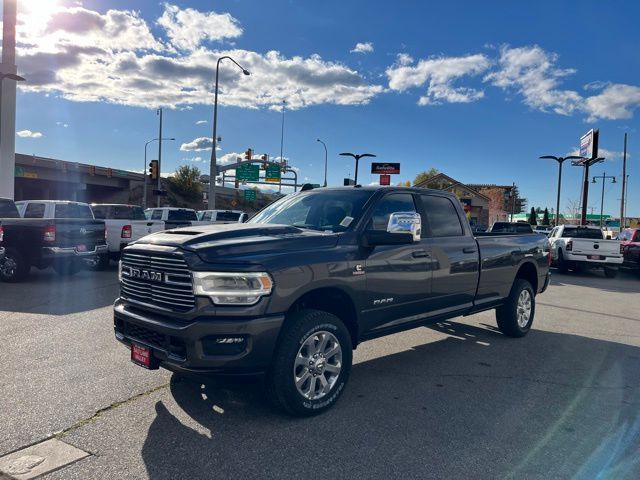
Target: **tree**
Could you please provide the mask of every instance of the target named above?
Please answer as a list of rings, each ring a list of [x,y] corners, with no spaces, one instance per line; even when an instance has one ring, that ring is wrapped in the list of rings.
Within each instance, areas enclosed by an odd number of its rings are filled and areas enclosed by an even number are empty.
[[[581,205],[580,200],[576,199],[568,199],[567,202],[567,210],[572,221],[578,221],[575,223],[579,223],[581,209]],[[567,220],[565,218],[565,223]]]
[[[537,216],[536,211],[534,207],[531,207],[531,210],[528,221],[530,225],[537,225]]]
[[[196,202],[202,200],[202,185],[200,181],[201,172],[197,167],[193,166],[183,165],[178,168],[172,177],[167,178],[173,192],[190,202]]]
[[[413,182],[414,187],[415,186],[427,181],[431,178],[439,174],[440,173],[437,169],[433,168],[430,168],[429,170],[418,173],[415,178]],[[429,185],[425,185],[425,186],[430,187]]]
[[[550,224],[549,213],[548,208],[545,207],[544,212],[542,223],[542,225],[548,225]]]

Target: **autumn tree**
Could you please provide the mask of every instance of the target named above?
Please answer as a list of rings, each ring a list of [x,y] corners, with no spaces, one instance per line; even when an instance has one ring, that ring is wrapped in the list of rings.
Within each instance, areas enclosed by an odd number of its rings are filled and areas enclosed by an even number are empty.
[[[427,181],[441,172],[434,168],[430,168],[429,170],[418,173],[413,181],[413,185],[419,185]],[[426,185],[420,185],[429,188],[435,188],[428,184]]]
[[[197,167],[193,166],[184,165],[179,167],[174,174],[174,175],[168,178],[169,185],[170,185],[173,192],[186,200],[190,202],[196,202],[202,199],[202,185],[200,181],[201,172]]]

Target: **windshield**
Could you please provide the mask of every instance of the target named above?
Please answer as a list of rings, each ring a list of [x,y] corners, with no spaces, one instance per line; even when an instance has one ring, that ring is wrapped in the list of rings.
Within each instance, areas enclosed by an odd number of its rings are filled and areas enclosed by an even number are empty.
[[[184,221],[182,220],[191,221],[197,221],[197,217],[195,211],[191,210],[183,209],[178,210],[169,210],[168,215],[168,220],[173,221]]]
[[[365,190],[319,190],[289,195],[268,206],[251,219],[248,223],[269,224],[282,224],[322,231],[330,231],[337,232],[346,230],[352,223],[360,217],[363,207],[373,192]]]
[[[512,223],[496,222],[493,226],[491,230],[492,233],[532,233],[533,230],[530,224],[522,223]]]
[[[602,232],[599,229],[591,228],[565,227],[561,238],[574,238],[597,239],[602,240],[603,238]]]

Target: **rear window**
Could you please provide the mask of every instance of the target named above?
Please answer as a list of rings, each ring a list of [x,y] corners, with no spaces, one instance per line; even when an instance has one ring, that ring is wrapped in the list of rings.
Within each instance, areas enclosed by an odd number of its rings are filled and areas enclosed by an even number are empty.
[[[597,229],[570,227],[569,228],[565,227],[561,238],[574,238],[597,239],[602,240],[603,238],[602,232],[598,229]]]
[[[493,233],[533,233],[533,229],[531,225],[526,223],[513,223],[497,222],[492,226],[491,231]]]
[[[93,214],[91,209],[89,205],[69,203],[70,204],[55,204],[55,213],[54,218],[67,219],[73,219],[77,218],[82,219],[94,219]]]
[[[0,218],[19,218],[19,214],[14,202],[10,200],[0,199]]]
[[[173,221],[197,221],[197,217],[195,211],[191,210],[169,210],[168,215],[168,220]]]
[[[235,222],[239,220],[241,213],[238,213],[230,211],[218,211],[216,217],[216,221],[230,221]]]
[[[146,219],[144,211],[141,207],[133,206],[121,205],[116,206],[110,206],[108,215],[106,219],[127,220],[144,220]]]

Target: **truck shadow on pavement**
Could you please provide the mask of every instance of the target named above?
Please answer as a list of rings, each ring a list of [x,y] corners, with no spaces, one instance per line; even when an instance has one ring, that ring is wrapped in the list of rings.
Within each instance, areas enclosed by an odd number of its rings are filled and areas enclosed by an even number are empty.
[[[430,327],[443,338],[396,353],[354,364],[348,388],[334,409],[314,418],[298,419],[284,416],[267,405],[259,382],[247,380],[185,380],[174,375],[170,387],[176,406],[156,402],[157,415],[150,427],[141,453],[150,479],[191,478],[501,478],[640,478],[640,416],[640,348],[578,336],[533,330],[526,339],[508,339],[492,329],[448,321]]]
[[[40,271],[32,270],[32,274],[25,282],[17,283],[6,283],[0,282],[0,311],[54,315],[64,315],[93,310],[113,304],[119,293],[119,287],[117,275],[117,267],[111,266],[107,271],[82,271],[71,277],[60,276],[51,269]]]
[[[557,269],[552,269],[551,286],[569,285],[592,288],[604,291],[608,291],[618,293],[640,293],[640,277],[634,273],[624,270],[620,271],[616,278],[606,278],[602,272],[597,270],[591,271],[572,271],[565,274],[560,273]]]

